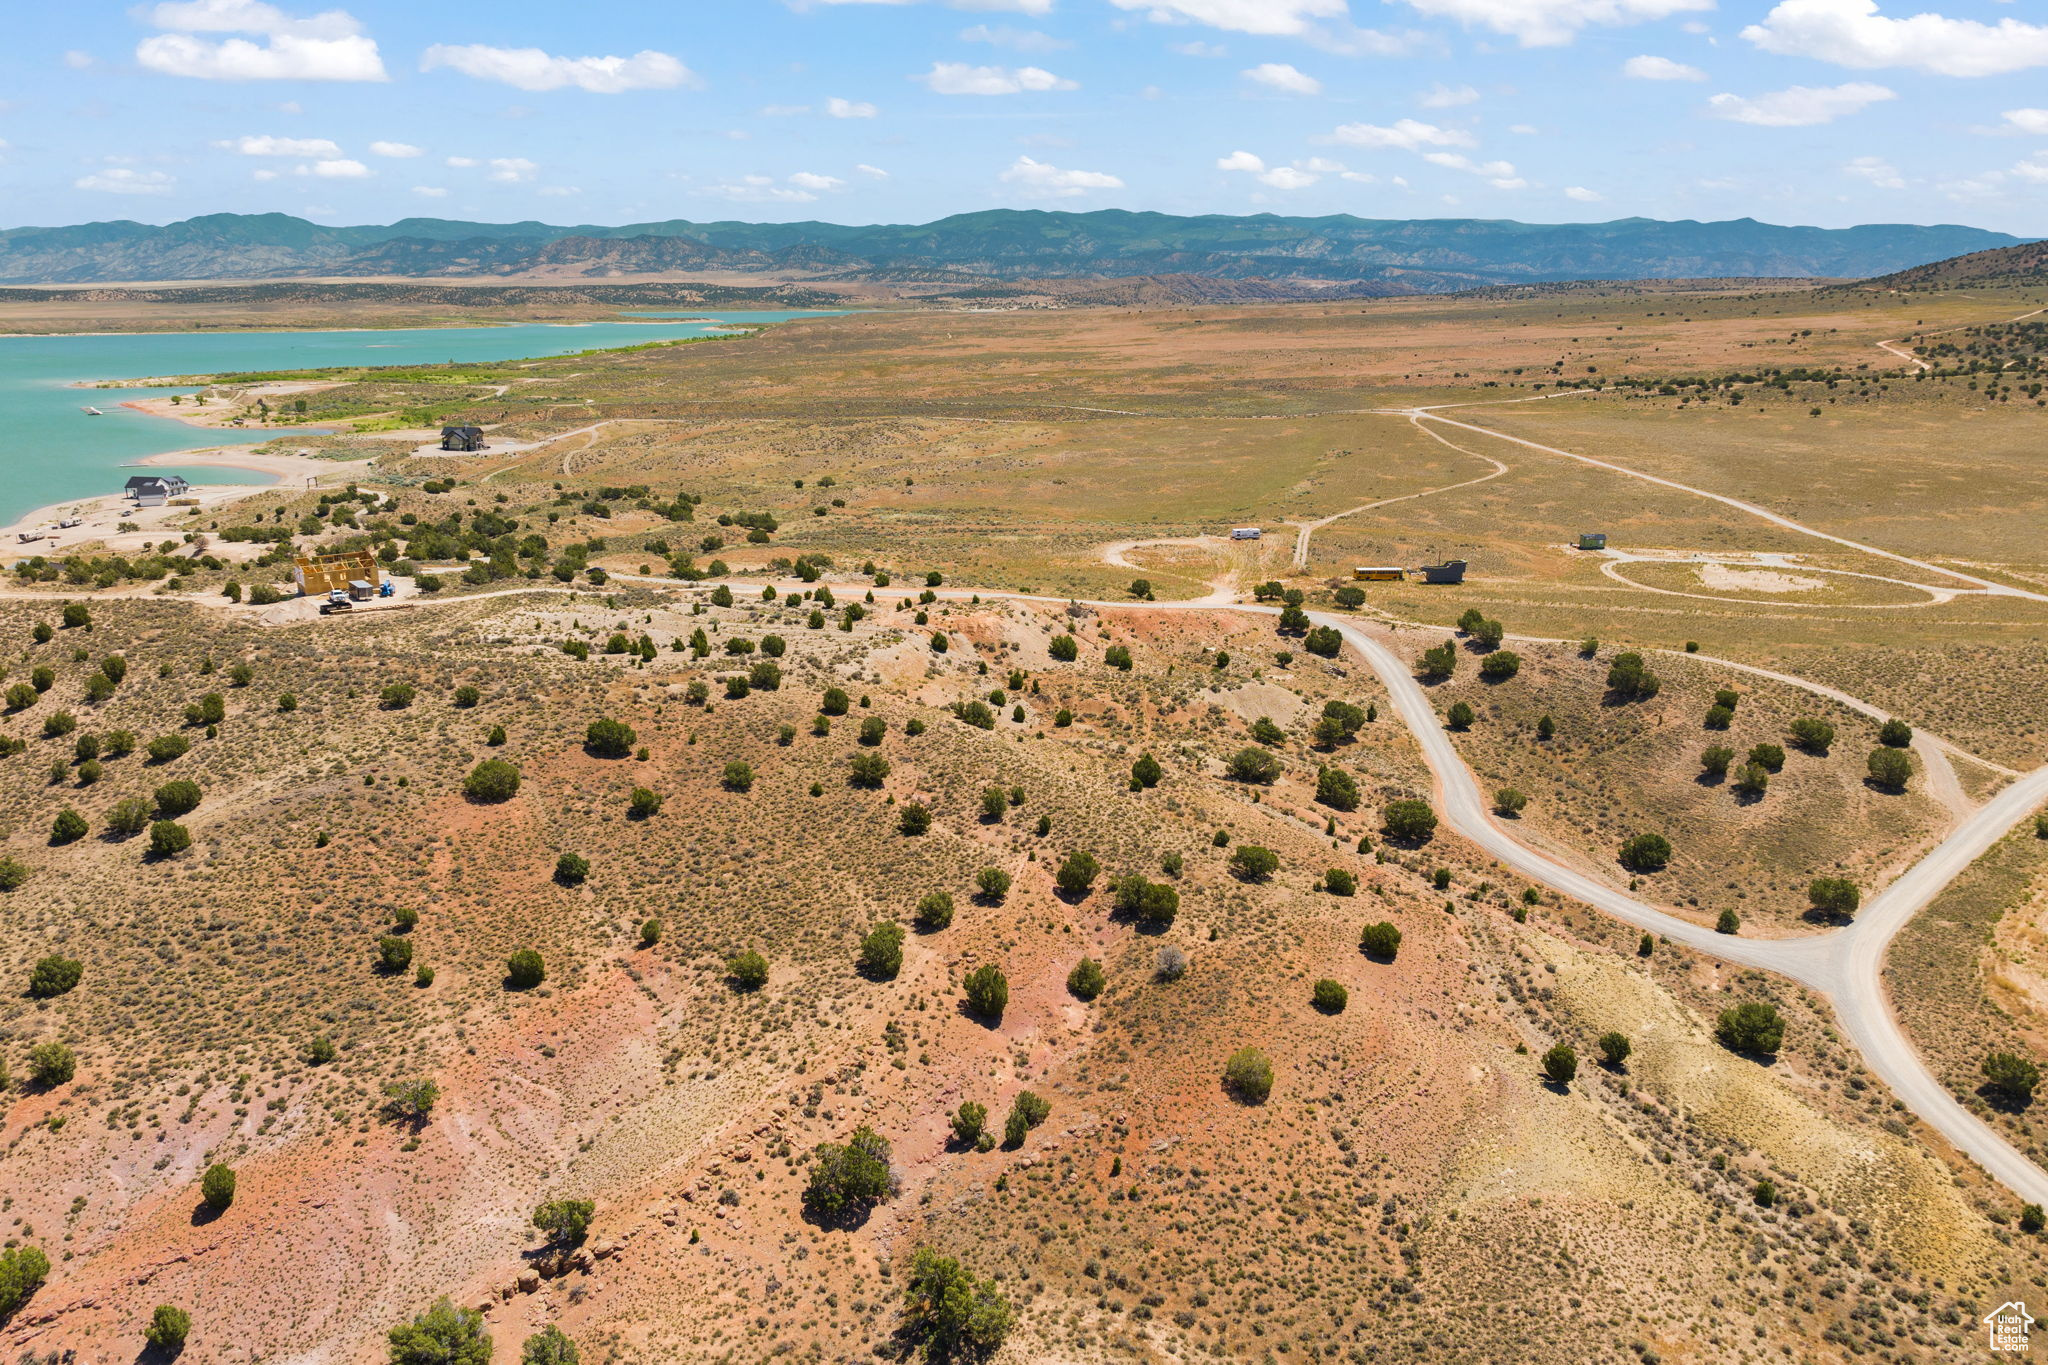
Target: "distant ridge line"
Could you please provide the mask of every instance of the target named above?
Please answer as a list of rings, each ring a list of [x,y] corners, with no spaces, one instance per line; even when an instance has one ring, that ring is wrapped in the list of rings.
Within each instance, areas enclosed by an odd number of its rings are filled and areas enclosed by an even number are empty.
[[[123,221],[0,230],[0,285],[73,284],[124,281],[217,281],[323,276],[583,280],[683,273],[762,276],[775,281],[889,282],[926,277],[1004,281],[1199,277],[1268,282],[1272,288],[1348,284],[1363,293],[1443,292],[1528,283],[1654,279],[1801,278],[1865,279],[1973,253],[2023,245],[2018,237],[1960,225],[1875,224],[1844,228],[1784,226],[1743,218],[1720,222],[1626,218],[1603,223],[1530,224],[1511,220],[1175,215],[1117,210],[1085,212],[995,209],[911,225],[662,221],[615,226],[483,223],[411,217],[389,225],[325,226],[285,214],[213,214],[159,226]]]

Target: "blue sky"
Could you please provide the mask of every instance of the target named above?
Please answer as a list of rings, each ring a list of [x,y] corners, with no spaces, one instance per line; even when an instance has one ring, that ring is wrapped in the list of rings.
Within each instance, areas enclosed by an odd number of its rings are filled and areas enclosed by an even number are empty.
[[[280,3],[198,0],[75,8],[16,1],[0,60],[0,222],[49,224],[118,218],[163,222],[200,213],[282,211],[329,223],[382,222],[405,216],[613,223],[670,218],[911,222],[993,207],[1582,220],[1752,217],[1784,223],[1965,222],[2031,236],[2048,233],[2048,10],[2037,3],[1937,0],[1932,11],[1882,0],[649,0]]]

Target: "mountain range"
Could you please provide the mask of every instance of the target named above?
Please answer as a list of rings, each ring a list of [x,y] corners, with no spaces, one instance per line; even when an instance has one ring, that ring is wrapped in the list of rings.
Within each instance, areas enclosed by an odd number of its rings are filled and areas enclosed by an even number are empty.
[[[975,280],[1181,276],[1328,284],[1356,293],[1438,292],[1495,285],[1578,280],[1728,278],[1867,278],[1969,253],[2022,244],[2022,238],[1964,226],[1868,225],[1836,229],[1771,225],[1747,218],[1718,222],[1632,218],[1589,224],[1529,224],[1508,220],[1180,216],[1115,210],[1082,213],[991,209],[919,225],[662,221],[619,226],[482,223],[412,217],[386,226],[328,227],[285,214],[213,214],[160,226],[124,221],[0,230],[0,284],[34,284],[352,276],[420,278],[506,277],[576,279],[628,276],[751,275],[784,280],[962,284]]]

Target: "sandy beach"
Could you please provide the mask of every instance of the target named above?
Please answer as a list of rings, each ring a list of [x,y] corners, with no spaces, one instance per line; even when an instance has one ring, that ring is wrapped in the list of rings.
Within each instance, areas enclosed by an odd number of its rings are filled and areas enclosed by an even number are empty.
[[[271,484],[194,484],[188,494],[198,505],[138,508],[121,492],[56,503],[34,510],[0,530],[0,546],[18,556],[62,554],[76,546],[102,542],[111,553],[140,554],[166,538],[178,538],[213,510],[284,483],[309,487],[313,482],[340,483],[369,472],[374,461],[331,461],[294,455],[261,453],[237,446],[196,450],[167,452],[138,460],[122,468],[150,466],[213,467],[244,469],[274,476]],[[209,550],[222,560],[257,558],[267,547],[250,542],[234,543],[215,540]],[[81,525],[58,530],[57,521],[78,518]],[[35,534],[41,538],[23,543],[22,534]]]
[[[124,400],[119,406],[157,417],[172,419],[196,427],[220,427],[246,415],[257,400],[273,401],[275,413],[285,405],[276,401],[338,386],[335,382],[315,381],[311,382],[282,382],[233,388],[229,397],[215,397],[203,405],[197,402],[197,395],[167,396]],[[121,381],[125,385],[141,386],[153,381]]]

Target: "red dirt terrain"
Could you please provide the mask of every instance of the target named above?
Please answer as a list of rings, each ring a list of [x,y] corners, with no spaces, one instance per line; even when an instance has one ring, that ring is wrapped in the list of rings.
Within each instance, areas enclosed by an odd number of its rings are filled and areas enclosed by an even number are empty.
[[[1408,737],[1382,720],[1326,751],[1308,733],[1325,700],[1384,704],[1373,680],[1231,616],[937,604],[922,627],[891,590],[852,631],[808,629],[804,604],[705,605],[699,592],[627,588],[614,595],[516,595],[323,626],[263,629],[173,602],[104,604],[87,652],[124,651],[132,668],[113,699],[87,707],[71,632],[23,656],[58,670],[52,699],[0,723],[29,748],[0,762],[0,819],[29,879],[6,897],[0,976],[20,983],[51,952],[85,964],[69,994],[0,1002],[0,1052],[19,1079],[31,1045],[61,1039],[78,1053],[73,1080],[8,1092],[0,1150],[6,1240],[47,1251],[51,1276],[0,1332],[9,1357],[133,1362],[156,1304],[192,1313],[189,1361],[384,1361],[386,1332],[442,1296],[483,1311],[500,1360],[552,1323],[597,1362],[895,1359],[908,1257],[933,1245],[994,1280],[1017,1316],[1000,1360],[1714,1361],[1950,1358],[1975,1316],[2045,1267],[1997,1192],[1978,1188],[1864,1094],[1815,1001],[1699,965],[1540,895],[1445,834],[1417,848],[1383,838],[1381,804],[1428,790]],[[842,1226],[805,1217],[810,1151],[865,1124],[890,1141],[898,1192]],[[178,776],[201,785],[189,852],[149,861],[142,837],[102,837],[114,805]],[[192,752],[160,764],[127,753],[84,786],[42,720],[59,703],[95,732],[190,733]],[[1788,1015],[1786,1055],[1769,1069],[1710,1044],[1713,1010],[1766,994]],[[859,937],[939,890],[955,899],[948,928],[909,933],[893,979],[856,971]],[[986,1105],[994,1128],[1026,1088],[1051,1106],[1017,1148],[962,1149],[948,1123],[963,1100]],[[1116,910],[1110,881],[1134,872],[1179,890],[1171,924],[1144,928]],[[1262,715],[1282,725],[1277,782],[1234,782],[1223,768]],[[546,1198],[596,1202],[585,1243],[551,1254],[529,1218]],[[722,682],[762,656],[723,651],[778,634],[782,684],[728,700]],[[1262,1104],[1225,1090],[1224,1061],[1245,1046],[1270,1056],[1275,1082]],[[462,776],[490,756],[519,765],[519,794],[497,805],[464,799]],[[998,1021],[965,1010],[960,980],[983,963],[1005,972],[1010,998]],[[387,1116],[384,1086],[416,1077],[440,1087],[422,1122]],[[1347,813],[1314,802],[1321,766],[1352,772],[1363,800]],[[372,965],[402,908],[419,912],[405,971]],[[634,727],[631,757],[598,757],[582,741],[600,716]],[[1085,896],[1057,892],[1053,869],[1081,849],[1103,867]],[[217,1160],[238,1174],[232,1207],[205,1214],[198,1179]],[[184,705],[217,688],[227,711],[214,736],[176,723]],[[1557,1040],[1579,1049],[1577,1081],[1546,1086],[1536,1059]],[[1392,961],[1360,952],[1361,927],[1385,919],[1404,934]],[[724,964],[751,948],[771,965],[761,990],[738,990]],[[542,986],[509,989],[506,959],[532,947],[547,963]],[[1246,843],[1279,855],[1270,879],[1241,880],[1228,861]],[[1627,1068],[1598,1067],[1592,1039],[1617,1028],[1636,1042]],[[1102,963],[1107,990],[1084,1002],[1065,983],[1084,955]],[[852,757],[872,749],[892,765],[879,789],[849,782]],[[48,611],[7,603],[0,637],[22,640]],[[70,805],[93,833],[53,847],[50,819]],[[651,638],[654,658],[600,652],[613,631]],[[1156,788],[1133,788],[1131,764],[1150,752],[1165,771]],[[1310,1004],[1321,978],[1349,989],[1341,1013]],[[982,867],[1012,874],[1001,899],[975,895]],[[815,724],[830,686],[849,693],[848,714]],[[554,877],[562,853],[590,861],[580,886]],[[979,698],[995,721],[984,731],[950,709]],[[910,802],[931,808],[929,833],[900,832]],[[664,797],[658,814],[628,816],[637,786]],[[1078,662],[1052,661],[1054,633],[1079,640]],[[982,811],[987,788],[1016,791],[997,819]],[[1355,876],[1353,896],[1323,890],[1329,869]],[[704,627],[712,656],[670,648]]]

